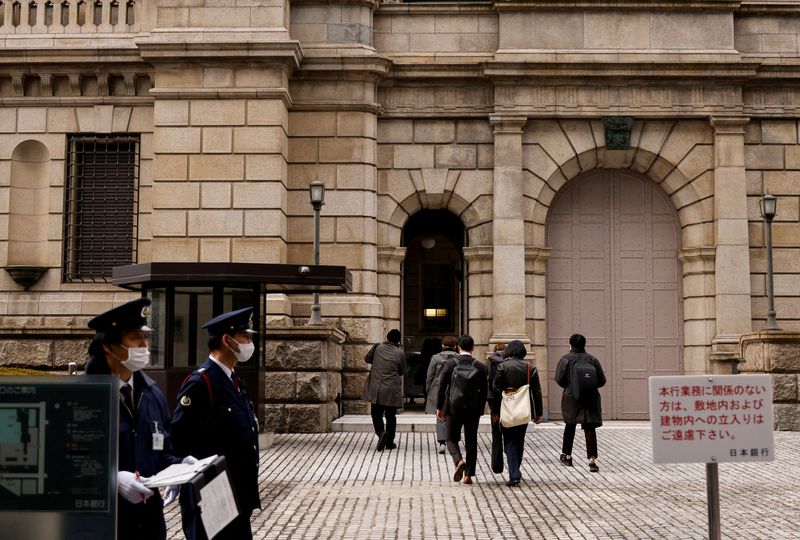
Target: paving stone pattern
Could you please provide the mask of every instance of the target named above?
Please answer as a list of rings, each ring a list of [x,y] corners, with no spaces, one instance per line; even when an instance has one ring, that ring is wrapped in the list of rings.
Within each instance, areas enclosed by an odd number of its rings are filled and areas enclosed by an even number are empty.
[[[558,460],[562,430],[558,424],[528,429],[521,487],[505,487],[507,476],[490,473],[490,434],[479,433],[479,459],[476,483],[471,486],[453,483],[451,457],[437,454],[433,433],[399,433],[397,450],[375,452],[376,436],[366,433],[294,434],[276,436],[275,444],[263,453],[259,476],[263,510],[253,514],[254,537],[259,539],[316,538],[373,539],[485,539],[494,538],[599,539],[696,539],[708,537],[705,472],[704,464],[652,465],[650,431],[647,427],[604,427],[598,431],[600,474],[588,472],[581,430],[576,436],[574,469],[562,466]],[[723,538],[786,539],[800,537],[800,432],[775,432],[776,461],[768,463],[719,465]],[[183,539],[177,503],[167,513],[170,538]]]

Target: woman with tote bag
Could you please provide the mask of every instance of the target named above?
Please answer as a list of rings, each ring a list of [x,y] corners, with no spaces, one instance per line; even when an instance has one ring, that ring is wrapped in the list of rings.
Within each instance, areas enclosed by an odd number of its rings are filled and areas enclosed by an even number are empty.
[[[501,419],[501,404],[505,396],[512,404],[522,398],[529,398],[533,420],[537,424],[541,423],[543,411],[542,392],[537,369],[524,359],[527,351],[521,341],[515,340],[507,345],[504,351],[505,360],[498,366],[494,382],[495,398],[492,404],[492,419],[506,425],[502,428],[504,447],[508,464],[509,480],[506,484],[511,487],[518,486],[521,480],[520,470],[524,448],[525,436],[528,424],[527,417],[514,412],[513,407],[506,408]],[[518,396],[518,390],[527,385],[529,396]]]

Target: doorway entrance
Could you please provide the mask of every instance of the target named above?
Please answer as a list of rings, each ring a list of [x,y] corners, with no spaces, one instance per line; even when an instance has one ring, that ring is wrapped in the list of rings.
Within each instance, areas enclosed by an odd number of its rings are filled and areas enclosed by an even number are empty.
[[[548,367],[553,375],[559,359],[569,350],[568,339],[575,332],[587,337],[587,351],[601,361],[609,381],[601,391],[604,417],[610,419],[648,419],[648,377],[652,375],[673,375],[682,373],[682,335],[683,319],[680,265],[676,256],[680,245],[680,227],[673,205],[657,185],[631,172],[597,170],[566,184],[554,202],[547,221],[547,244],[553,249],[548,263],[547,310]],[[561,390],[550,377],[549,408],[551,416],[560,418]]]
[[[410,218],[403,229],[402,244],[407,250],[403,264],[402,293],[402,323],[403,343],[407,358],[407,369],[405,381],[405,395],[410,404],[425,396],[424,384],[428,363],[442,337],[449,335],[459,335],[465,331],[465,296],[463,248],[465,244],[465,228],[458,217],[446,210],[425,210],[418,211]]]

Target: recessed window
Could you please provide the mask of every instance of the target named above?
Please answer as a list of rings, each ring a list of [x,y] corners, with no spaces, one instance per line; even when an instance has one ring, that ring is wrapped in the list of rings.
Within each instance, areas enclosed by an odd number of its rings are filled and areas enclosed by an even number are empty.
[[[65,200],[64,247],[64,281],[107,281],[111,276],[113,267],[133,263],[136,259],[136,242],[140,140],[138,135],[70,135],[68,141]]]

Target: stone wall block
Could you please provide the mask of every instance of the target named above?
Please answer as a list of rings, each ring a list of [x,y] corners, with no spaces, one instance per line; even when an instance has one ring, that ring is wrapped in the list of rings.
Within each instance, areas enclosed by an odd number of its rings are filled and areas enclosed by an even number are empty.
[[[342,375],[342,396],[346,399],[359,399],[366,380],[368,379],[369,372],[348,372]]]
[[[368,415],[370,412],[370,404],[366,402],[359,400],[343,400],[343,414],[348,415]]]
[[[265,431],[282,433],[287,432],[288,426],[288,416],[286,406],[281,404],[266,404],[264,407]]]
[[[90,343],[91,339],[82,339],[80,340],[60,340],[56,342],[53,348],[53,367],[58,368],[66,368],[70,362],[77,362],[80,367],[86,360],[88,347]]]
[[[800,349],[795,342],[791,344],[774,344],[770,346],[769,353],[769,361],[772,371],[777,373],[786,372],[796,373],[800,372]]]
[[[335,392],[332,396],[328,385],[328,381],[324,372],[298,372],[296,382],[296,391],[295,400],[300,402],[309,403],[324,402],[329,400],[335,398]]]
[[[795,374],[772,374],[773,386],[773,401],[798,401],[798,376]]]
[[[780,403],[774,405],[774,429],[778,430],[793,431],[800,431],[800,403]]]
[[[353,344],[343,349],[343,369],[350,371],[369,371],[369,365],[363,360],[373,344],[367,343],[365,344]]]
[[[295,390],[297,383],[297,373],[293,372],[266,372],[264,376],[265,377],[266,399],[267,402],[280,402],[293,401],[295,397]]]
[[[288,404],[286,407],[287,421],[286,423],[287,431],[293,433],[316,433],[329,431],[328,411],[324,405],[308,404]]]
[[[0,343],[0,366],[39,367],[52,367],[52,359],[54,342],[42,340],[5,340]],[[85,353],[75,358],[77,359],[83,357]]]

